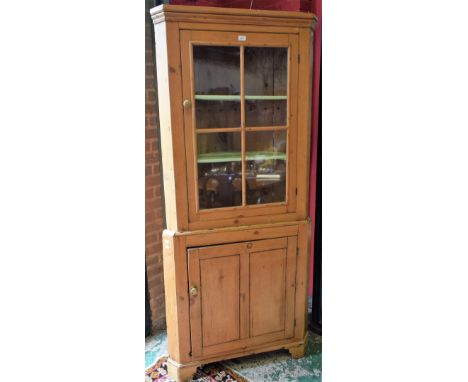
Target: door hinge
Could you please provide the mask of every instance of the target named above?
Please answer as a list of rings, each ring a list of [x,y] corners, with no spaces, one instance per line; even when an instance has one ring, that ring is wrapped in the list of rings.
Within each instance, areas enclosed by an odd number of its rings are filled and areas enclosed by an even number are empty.
[[[300,64],[300,54],[298,54],[298,64]]]
[[[298,192],[298,188],[296,186],[295,191],[296,196]]]
[[[296,319],[294,319],[294,327],[296,327],[296,323],[297,323]]]
[[[299,256],[299,249],[297,246],[296,251],[296,256]]]

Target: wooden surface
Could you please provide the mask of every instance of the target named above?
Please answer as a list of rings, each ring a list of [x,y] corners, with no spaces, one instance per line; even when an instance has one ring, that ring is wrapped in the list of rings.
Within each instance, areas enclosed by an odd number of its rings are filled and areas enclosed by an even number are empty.
[[[191,381],[193,376],[197,370],[199,365],[197,364],[184,367],[179,364],[175,362],[170,358],[167,361],[167,369],[168,373],[175,381],[180,382]]]
[[[294,336],[294,330],[296,325],[294,308],[295,310],[296,280],[297,273],[302,271],[297,269],[297,262],[300,255],[301,255],[298,250],[298,236],[288,236],[287,253],[287,258],[285,290],[285,337],[289,338]]]
[[[210,153],[202,154],[198,155],[197,160],[198,163],[220,163],[225,162],[240,161],[241,157],[240,153],[232,152],[219,152],[215,153]],[[286,160],[286,154],[281,152],[265,151],[256,151],[252,152],[245,152],[245,160],[270,160],[275,159]]]
[[[223,354],[206,357],[202,360],[196,360],[183,364],[178,363],[169,357],[167,361],[168,367],[168,372],[171,377],[177,381],[185,381],[190,380],[190,378],[195,372],[197,367],[203,364],[211,363],[219,361],[247,356],[282,349],[291,350],[291,353],[298,352],[300,348],[305,349],[307,345],[307,336],[299,340],[293,339],[284,340],[273,343],[266,343],[254,346],[238,351],[231,352],[227,354]],[[184,375],[186,379],[178,377],[180,375]]]
[[[156,58],[160,130],[162,163],[166,218],[166,226],[175,231],[188,229],[188,212],[186,206],[187,194],[185,148],[183,133],[182,94],[180,83],[182,75],[181,70],[179,47],[179,32],[175,23],[155,24]]]
[[[298,220],[304,219],[308,217],[309,185],[310,151],[310,139],[311,114],[310,110],[311,104],[311,82],[312,78],[311,31],[306,29],[301,29],[299,35],[299,52],[301,59],[301,63],[298,68],[300,81],[308,86],[298,86],[298,125],[301,127],[298,129],[297,144],[298,155],[297,156],[297,194],[296,199]]]
[[[297,226],[301,225],[308,224],[308,221],[303,221],[301,222],[293,222],[270,224],[262,224],[250,226],[236,227],[228,227],[215,229],[195,231],[180,233],[176,235],[184,236],[187,246],[193,247],[191,246],[213,245],[217,244],[238,242],[245,241],[249,241],[274,238],[284,236],[292,236],[297,235],[299,230]]]
[[[158,23],[170,21],[184,22],[232,24],[266,26],[285,26],[309,28],[313,28],[317,19],[314,14],[309,13],[282,11],[256,10],[250,10],[234,8],[207,7],[195,6],[183,6],[164,4],[151,9],[150,13],[153,19],[154,23]]]
[[[168,341],[170,358],[183,369],[182,374],[191,366],[217,359],[225,359],[281,347],[289,349],[294,356],[300,356],[303,349],[303,340],[306,333],[307,298],[308,244],[310,229],[308,221],[281,224],[263,225],[239,229],[232,227],[205,231],[176,233],[169,231],[164,231],[166,302],[168,322]],[[198,297],[189,297],[189,288],[194,285],[198,287]],[[203,308],[203,298],[212,301]],[[220,315],[216,308],[229,313]],[[206,261],[209,269],[199,264]],[[225,309],[226,300],[230,306]],[[175,259],[167,261],[167,256]],[[251,321],[252,315],[258,317]],[[250,238],[256,239],[238,242]],[[210,290],[205,293],[205,286]],[[193,247],[202,244],[199,248]]]
[[[184,109],[185,133],[187,168],[187,177],[189,218],[188,230],[196,230],[211,227],[220,227],[224,225],[236,225],[237,218],[242,218],[242,224],[255,224],[259,222],[259,216],[268,216],[267,222],[284,220],[284,212],[296,213],[297,165],[297,157],[306,154],[307,145],[297,141],[298,134],[297,130],[301,127],[307,130],[307,126],[299,126],[297,116],[298,103],[297,90],[299,58],[299,41],[296,35],[261,33],[246,33],[246,41],[238,42],[239,32],[220,32],[215,34],[204,31],[190,31],[182,30],[181,35],[181,55],[183,82],[183,99],[191,100],[192,106]],[[192,85],[197,74],[192,63],[192,44],[233,46],[239,47],[241,60],[240,67],[241,95],[197,95],[200,97],[214,100],[219,97],[241,99],[241,126],[233,128],[202,123],[209,128],[197,129],[198,117],[194,118],[197,96]],[[267,126],[245,126],[244,100],[250,96],[244,92],[244,49],[259,44],[263,47],[289,47],[290,51],[287,60],[289,70],[287,76],[288,81],[267,77],[263,84],[252,78],[253,85],[248,85],[249,91],[262,94],[253,94],[253,98],[274,97],[286,98],[288,101],[287,126],[274,126],[274,119]],[[246,147],[245,135],[247,131],[270,131],[287,130],[287,147],[285,152],[261,153],[263,158],[286,160],[286,194],[280,206],[272,203],[258,204],[247,204],[246,198],[247,190],[246,170],[245,161],[257,159],[255,150],[245,153]],[[242,206],[229,206],[221,208],[200,209],[199,203],[198,164],[205,163],[220,163],[224,161],[241,162],[242,190]],[[231,133],[237,131],[241,132],[241,149],[235,152],[205,152],[197,155],[200,150],[198,133]],[[307,206],[299,206],[299,213],[303,216]],[[213,115],[217,113],[210,113],[204,116],[214,122]],[[287,102],[285,101],[265,100],[249,102]],[[299,173],[307,178],[305,169]],[[260,60],[265,60],[269,57],[260,55]],[[268,53],[273,60],[275,54]],[[307,179],[303,179],[304,185]],[[258,120],[260,124],[265,123]]]
[[[165,197],[165,208],[167,228],[176,231],[198,230],[208,228],[265,223],[306,219],[308,212],[308,177],[310,141],[309,123],[310,119],[310,92],[307,87],[298,87],[298,78],[305,82],[310,80],[310,28],[296,26],[290,29],[291,33],[261,33],[264,26],[259,26],[253,34],[245,24],[240,25],[236,32],[229,31],[209,32],[202,30],[181,30],[181,25],[175,22],[167,21],[156,25],[156,48],[158,75],[158,83],[161,129],[161,142]],[[197,150],[196,139],[197,134],[210,132],[214,133],[233,130],[225,127],[196,129],[193,116],[195,109],[195,94],[191,84],[193,77],[192,55],[190,47],[193,42],[208,44],[237,46],[243,48],[258,44],[265,47],[289,47],[288,66],[288,126],[239,126],[236,130],[242,131],[240,147],[246,145],[244,131],[287,130],[286,176],[286,193],[284,202],[257,204],[247,204],[245,196],[247,192],[246,169],[245,162],[241,162],[244,176],[241,183],[242,191],[241,204],[227,207],[200,210],[198,194],[198,164],[207,162],[207,157],[218,156],[211,153],[202,154],[199,161],[195,159]],[[268,79],[263,91],[257,81],[250,90],[269,94],[245,94],[243,87],[240,95],[229,95],[246,99],[250,96],[259,97],[284,97],[284,94],[270,94],[284,92],[284,83]],[[181,107],[184,99],[192,100],[192,107]],[[245,119],[244,103],[240,101],[241,119]],[[246,161],[252,157],[239,150],[240,156],[244,155]],[[239,34],[246,35],[246,41],[238,41]],[[242,82],[244,82],[243,65],[240,65]],[[274,100],[248,102],[287,102]],[[220,27],[224,25],[216,23],[209,25]],[[210,120],[209,116],[215,115],[208,112],[206,119]],[[180,14],[188,15],[185,9]],[[283,153],[276,154],[283,159]],[[266,24],[265,32],[269,31]],[[192,26],[199,25],[191,22]],[[242,49],[241,56],[245,56]],[[217,101],[203,101],[208,103]]]
[[[290,346],[288,349],[289,353],[291,354],[292,358],[296,359],[304,357],[307,346],[308,338],[308,333],[306,333],[303,343],[296,346]]]
[[[247,18],[251,19],[254,17],[269,17],[282,19],[287,17],[290,21],[297,20],[311,20],[315,19],[315,15],[311,13],[288,11],[264,10],[259,10],[253,9],[249,10],[237,8],[208,7],[198,6],[194,6],[163,4],[151,9],[150,14],[154,16],[155,15],[171,12],[183,14],[187,14],[188,17],[197,17],[198,14],[207,15],[220,15],[227,18],[236,15],[250,16]]]
[[[239,305],[240,297],[240,292],[239,288],[240,280],[240,254],[233,255],[200,260],[200,291],[199,295],[202,303],[203,321],[202,333],[203,339],[203,346],[210,346],[225,342],[229,342],[240,338],[240,313]]]
[[[295,245],[297,241],[283,237],[278,238],[188,249],[189,265],[189,288],[196,288],[198,293],[190,297],[190,309],[192,357],[201,357],[247,347],[264,342],[270,342],[284,339],[293,336],[293,332],[285,329],[294,327],[294,316],[286,312],[286,308],[293,312],[294,300],[294,293],[289,293],[289,286],[294,284],[296,263],[287,258],[288,254],[294,254],[294,259],[297,248],[288,249],[288,245]]]
[[[256,252],[250,254],[250,315],[251,335],[254,337],[259,335],[277,332],[284,330],[286,297],[285,292],[286,258],[286,249],[279,249],[270,251]]]
[[[310,244],[310,222],[308,218],[308,181],[310,142],[310,86],[300,86],[311,81],[311,29],[316,21],[313,15],[300,13],[163,5],[151,10],[155,26],[162,157],[167,228],[163,234],[163,245],[169,356],[168,367],[170,375],[179,381],[188,379],[199,364],[282,348],[289,349],[294,357],[302,356],[305,344],[307,321],[307,285]],[[237,161],[242,158],[242,181],[239,187],[244,191],[241,205],[225,208],[199,209],[197,168],[205,162]],[[247,188],[246,162],[260,157],[286,161],[286,200],[269,204],[248,205],[245,197]],[[197,136],[227,134],[234,131],[239,134],[238,153],[213,151],[197,146]],[[287,144],[285,150],[256,137],[262,146],[245,138],[252,131],[272,131],[276,134],[286,134]],[[276,116],[253,114],[252,125],[246,125],[247,104],[281,111]],[[239,47],[239,90],[236,89],[235,60],[224,55],[216,46]],[[196,53],[201,58],[212,55],[213,63],[203,68],[193,61],[192,44],[208,46]],[[212,82],[195,85],[196,77],[203,78],[212,75],[216,77]],[[223,90],[219,75],[229,73],[229,87]],[[284,53],[269,48],[287,48],[287,73],[284,64]],[[287,103],[286,124],[281,125],[283,108]],[[226,114],[213,117],[213,113],[225,107]],[[268,48],[263,51],[247,50],[254,46]],[[191,287],[196,287],[196,293],[189,293]],[[259,75],[259,66],[266,69]],[[197,158],[199,148],[204,153]],[[218,67],[227,64],[229,69]],[[203,144],[210,145],[208,138]]]
[[[174,232],[168,230],[164,230],[163,235],[163,258],[164,274],[166,309],[166,322],[168,334],[168,346],[169,356],[179,362],[187,362],[190,358],[191,349],[190,336],[189,297],[187,288],[188,282],[187,268],[188,270],[185,241],[185,236],[175,236]]]

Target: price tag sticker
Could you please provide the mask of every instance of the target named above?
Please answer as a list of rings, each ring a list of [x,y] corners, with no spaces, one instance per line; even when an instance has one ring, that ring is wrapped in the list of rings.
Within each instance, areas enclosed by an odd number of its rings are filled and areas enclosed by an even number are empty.
[[[239,35],[238,37],[238,41],[246,41],[247,39],[245,35]]]

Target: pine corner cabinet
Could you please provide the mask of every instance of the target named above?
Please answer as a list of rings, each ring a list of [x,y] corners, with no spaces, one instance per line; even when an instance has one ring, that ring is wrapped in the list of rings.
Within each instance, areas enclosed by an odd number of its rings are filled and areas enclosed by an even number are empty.
[[[164,271],[169,355],[168,372],[177,382],[190,379],[198,366],[219,360],[279,349],[288,349],[293,357],[302,357],[307,343],[307,296],[311,222],[308,216],[312,64],[311,48],[315,15],[296,12],[267,11],[187,6],[164,5],[151,9],[155,30],[157,76],[166,224],[163,234]]]

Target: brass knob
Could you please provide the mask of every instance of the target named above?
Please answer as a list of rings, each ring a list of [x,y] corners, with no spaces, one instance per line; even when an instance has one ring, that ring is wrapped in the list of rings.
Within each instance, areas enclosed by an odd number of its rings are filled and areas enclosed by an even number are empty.
[[[196,286],[191,286],[189,291],[190,295],[194,297],[198,295],[198,290]]]
[[[185,99],[183,102],[183,106],[186,108],[188,108],[192,106],[192,102],[188,99]]]

